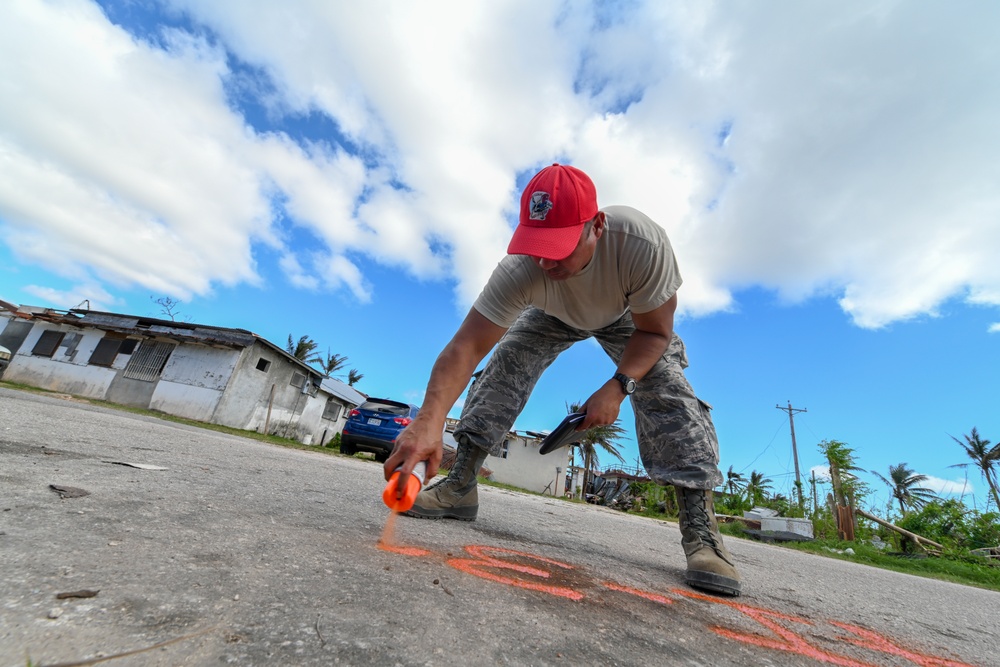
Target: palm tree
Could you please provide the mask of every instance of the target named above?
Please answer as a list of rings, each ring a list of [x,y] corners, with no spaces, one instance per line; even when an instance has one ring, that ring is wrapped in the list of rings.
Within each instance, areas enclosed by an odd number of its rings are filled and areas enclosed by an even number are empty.
[[[751,471],[750,477],[745,487],[746,495],[752,506],[762,504],[767,498],[767,493],[772,487],[772,480],[765,477],[764,473],[756,471]]]
[[[1000,443],[991,447],[990,441],[980,437],[976,427],[973,427],[970,434],[964,435],[965,443],[951,435],[952,439],[962,447],[973,463],[957,464],[949,467],[967,467],[973,464],[979,468],[989,487],[996,505],[1000,509],[1000,495],[998,491],[997,474],[995,468],[1000,458]]]
[[[325,377],[329,378],[337,371],[341,369],[346,365],[348,359],[347,355],[331,354],[328,348],[328,351],[325,360],[321,361],[321,366],[324,373]]]
[[[734,471],[732,466],[730,466],[726,474],[726,479],[724,486],[730,496],[735,498],[742,490],[744,487],[746,482],[742,474]]]
[[[620,425],[620,420],[616,420],[613,424],[594,427],[580,434],[580,440],[573,444],[579,448],[584,460],[584,471],[583,488],[585,493],[589,485],[592,472],[599,464],[597,449],[599,447],[619,460],[624,463],[624,459],[614,442],[625,435],[625,430]],[[566,407],[569,413],[579,412],[583,404],[573,404]]]
[[[286,349],[289,354],[299,360],[308,364],[317,363],[322,363],[322,357],[315,351],[318,346],[316,342],[306,335],[300,337],[297,342],[293,342],[293,337],[289,333]]]
[[[892,490],[892,497],[898,501],[901,513],[905,514],[908,508],[918,510],[936,497],[932,490],[915,485],[928,480],[927,475],[917,474],[904,463],[900,463],[896,465],[890,465],[888,479],[875,471],[871,471]]]
[[[356,369],[350,369],[348,373],[348,385],[352,387],[365,376]]]

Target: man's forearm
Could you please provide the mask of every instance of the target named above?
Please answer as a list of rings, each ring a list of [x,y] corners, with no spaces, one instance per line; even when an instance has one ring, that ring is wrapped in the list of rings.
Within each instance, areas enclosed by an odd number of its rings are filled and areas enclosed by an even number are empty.
[[[424,399],[418,418],[423,417],[443,424],[448,413],[459,397],[471,378],[479,359],[453,343],[449,343],[438,357],[432,369]]]
[[[630,338],[625,347],[617,371],[636,379],[640,380],[645,376],[668,349],[671,339],[662,334],[643,331],[637,329]]]

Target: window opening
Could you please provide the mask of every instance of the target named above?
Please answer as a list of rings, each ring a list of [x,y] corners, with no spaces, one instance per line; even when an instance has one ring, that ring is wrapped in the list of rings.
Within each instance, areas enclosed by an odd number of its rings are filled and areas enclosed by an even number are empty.
[[[32,351],[32,355],[37,356],[47,357],[51,358],[58,347],[64,336],[64,332],[49,330],[43,331]]]
[[[122,346],[124,339],[114,337],[108,334],[98,342],[88,362],[88,364],[108,367],[112,366]]]
[[[271,365],[271,361],[264,359],[262,356],[258,361],[256,365],[256,370],[267,372]]]
[[[331,397],[327,401],[324,411],[323,418],[328,420],[335,421],[339,418],[342,410],[342,405]]]
[[[158,378],[166,364],[172,351],[175,346],[171,344],[146,340],[142,342],[127,364],[123,372],[123,377],[144,381],[152,381]]]

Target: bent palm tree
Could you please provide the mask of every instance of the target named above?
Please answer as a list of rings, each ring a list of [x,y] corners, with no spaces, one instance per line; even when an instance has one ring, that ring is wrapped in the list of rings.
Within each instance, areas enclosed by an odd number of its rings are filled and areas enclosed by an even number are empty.
[[[997,507],[1000,508],[1000,495],[998,491],[997,476],[995,468],[1000,458],[1000,444],[992,446],[989,440],[981,438],[976,427],[973,427],[970,434],[962,436],[966,439],[964,443],[953,436],[951,436],[955,442],[962,446],[972,463],[957,464],[949,467],[967,467],[972,464],[979,468],[987,483]]]
[[[362,379],[365,376],[356,369],[350,369],[348,373],[348,385],[352,387]]]
[[[904,463],[900,463],[896,465],[890,465],[888,479],[875,471],[871,471],[891,489],[892,497],[898,501],[901,513],[905,514],[909,508],[918,510],[936,497],[933,491],[927,488],[915,485],[928,480],[927,475],[917,474]]]
[[[744,487],[746,482],[742,474],[734,471],[732,466],[730,466],[726,474],[726,479],[724,486],[731,497],[735,497],[741,492]]]

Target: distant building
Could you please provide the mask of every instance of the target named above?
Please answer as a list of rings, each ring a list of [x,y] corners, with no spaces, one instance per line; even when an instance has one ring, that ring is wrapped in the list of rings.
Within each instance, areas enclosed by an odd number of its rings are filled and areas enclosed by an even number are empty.
[[[322,376],[319,372],[272,343],[250,331],[89,310],[62,311],[0,302],[0,344],[12,352],[4,380],[114,403],[156,410],[185,418],[288,437],[307,444],[323,444],[342,429],[350,410],[364,402],[365,396],[340,381]]]
[[[507,434],[502,446],[502,451],[500,457],[488,456],[485,463],[491,472],[490,480],[547,495],[563,496],[566,490],[568,459],[568,450],[562,449],[543,456],[539,453],[541,438],[538,434],[528,433],[522,434],[512,431]],[[453,435],[458,420],[448,418],[444,439],[446,447],[457,447]]]

